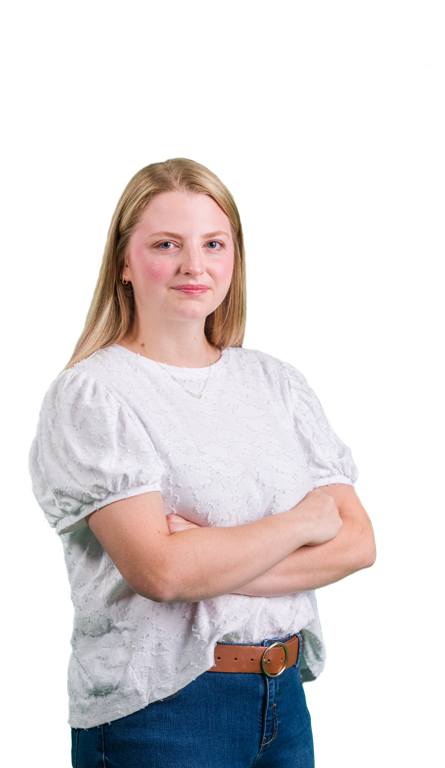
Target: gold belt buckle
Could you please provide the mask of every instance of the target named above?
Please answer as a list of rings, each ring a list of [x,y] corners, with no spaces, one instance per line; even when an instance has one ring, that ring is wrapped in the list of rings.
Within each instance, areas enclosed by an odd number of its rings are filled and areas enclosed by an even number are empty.
[[[278,641],[266,648],[264,652],[262,657],[261,664],[262,670],[267,677],[272,678],[276,678],[284,672],[287,667],[288,662],[289,654],[287,647],[284,643]],[[267,672],[265,668],[265,664],[270,663],[270,659],[266,659],[266,656],[271,649],[279,646],[284,648],[285,654],[285,659],[284,664],[280,671],[274,674]]]

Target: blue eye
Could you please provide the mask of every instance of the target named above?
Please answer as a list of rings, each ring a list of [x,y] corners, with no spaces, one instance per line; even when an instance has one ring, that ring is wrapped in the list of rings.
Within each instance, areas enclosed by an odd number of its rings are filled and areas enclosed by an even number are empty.
[[[221,243],[220,243],[216,241],[209,241],[207,244],[209,248],[213,250],[217,250],[219,249],[218,246],[221,247],[222,247]]]
[[[173,243],[169,240],[164,240],[164,242],[163,243],[159,243],[159,245],[155,245],[155,248],[159,248],[160,251],[169,251],[172,249],[170,248],[162,248],[163,245],[173,245]],[[220,245],[222,249],[223,247],[224,249],[224,243],[220,243],[219,240],[208,240],[210,241],[206,244],[212,243],[216,243],[216,245]],[[210,248],[211,251],[215,251],[220,250],[220,248]]]

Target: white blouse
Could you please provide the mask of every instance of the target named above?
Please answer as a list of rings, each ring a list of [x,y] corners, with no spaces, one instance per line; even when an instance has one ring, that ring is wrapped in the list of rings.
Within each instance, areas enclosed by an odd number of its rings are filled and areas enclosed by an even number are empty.
[[[241,348],[228,348],[211,368],[211,375],[201,400],[190,396],[166,371],[170,371],[193,393],[202,391],[209,368],[189,369],[157,364],[116,344],[96,353],[58,376],[45,396],[29,460],[34,492],[50,524],[61,534],[75,612],[69,673],[70,726],[87,728],[121,718],[181,689],[212,666],[216,641],[253,642],[301,631],[304,645],[302,671],[304,681],[316,678],[324,666],[325,651],[313,590],[280,597],[253,597],[230,594],[193,603],[157,603],[132,592],[84,520],[88,514],[114,501],[152,491],[161,491],[166,514],[175,513],[204,526],[236,526],[293,508],[312,488],[333,483],[354,484],[358,474],[350,452],[330,427],[318,400],[302,375],[289,364],[258,351]]]

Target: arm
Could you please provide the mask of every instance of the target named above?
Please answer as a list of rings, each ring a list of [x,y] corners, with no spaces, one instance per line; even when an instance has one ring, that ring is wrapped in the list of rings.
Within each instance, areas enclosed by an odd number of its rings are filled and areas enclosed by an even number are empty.
[[[159,580],[164,590],[159,602],[184,603],[194,603],[227,594],[252,581],[279,563],[295,550],[312,540],[316,527],[311,520],[311,515],[323,514],[323,509],[332,509],[333,505],[319,502],[323,494],[318,492],[315,497],[309,493],[298,505],[290,510],[242,525],[219,528],[194,526],[201,530],[179,530],[177,535],[169,536]],[[334,528],[338,530],[339,516],[335,509]],[[325,520],[328,525],[329,513]]]
[[[345,484],[326,485],[320,489],[335,500],[343,525],[337,536],[328,542],[312,547],[304,546],[298,549],[271,569],[245,586],[233,591],[237,593],[253,596],[277,596],[322,587],[335,582],[359,570],[374,565],[376,554],[373,530],[369,518],[353,488]]]

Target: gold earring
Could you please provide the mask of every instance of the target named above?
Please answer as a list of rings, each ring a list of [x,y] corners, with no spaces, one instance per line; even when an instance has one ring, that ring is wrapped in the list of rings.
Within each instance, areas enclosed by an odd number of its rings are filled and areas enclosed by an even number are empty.
[[[125,280],[126,276],[125,273],[121,279],[122,285],[127,285],[129,281]]]

